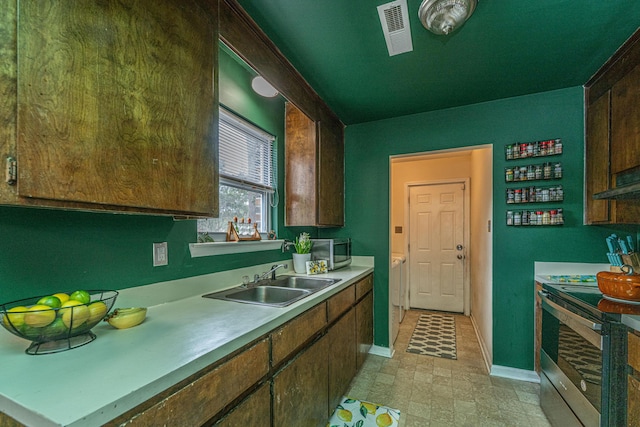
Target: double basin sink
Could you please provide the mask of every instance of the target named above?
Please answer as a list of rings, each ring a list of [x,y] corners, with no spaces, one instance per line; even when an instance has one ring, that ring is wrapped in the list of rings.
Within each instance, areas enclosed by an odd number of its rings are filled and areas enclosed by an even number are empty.
[[[294,276],[282,276],[275,279],[270,279],[262,280],[256,283],[230,289],[223,291],[206,294],[202,297],[222,300],[279,307],[285,307],[310,295],[336,283],[342,279],[314,278]]]

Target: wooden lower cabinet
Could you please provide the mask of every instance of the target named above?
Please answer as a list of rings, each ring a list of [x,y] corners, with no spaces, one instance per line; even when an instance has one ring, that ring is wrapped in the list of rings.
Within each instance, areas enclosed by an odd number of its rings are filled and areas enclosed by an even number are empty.
[[[333,411],[347,391],[351,381],[357,372],[356,365],[356,321],[355,310],[352,309],[333,326],[329,331],[327,335],[329,342],[328,360],[329,366],[329,410]]]
[[[356,367],[359,370],[363,364],[373,343],[373,292],[369,292],[355,307],[356,323],[357,362]]]
[[[326,426],[329,417],[328,392],[328,380],[329,376],[327,358],[329,340],[326,334],[303,352],[273,377],[273,426],[297,427]]]
[[[271,402],[270,383],[265,383],[242,402],[225,417],[214,424],[217,427],[242,427],[270,425],[271,415]]]

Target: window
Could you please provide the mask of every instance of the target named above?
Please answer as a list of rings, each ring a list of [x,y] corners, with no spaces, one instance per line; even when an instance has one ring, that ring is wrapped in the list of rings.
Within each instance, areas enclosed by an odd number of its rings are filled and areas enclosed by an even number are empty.
[[[275,160],[274,137],[235,115],[221,108],[219,122],[219,164],[220,184],[219,193],[220,201],[219,218],[211,218],[198,220],[197,230],[199,234],[206,233],[227,232],[228,222],[235,217],[249,219],[257,224],[259,232],[268,232],[270,228],[270,202],[276,189],[275,178]]]

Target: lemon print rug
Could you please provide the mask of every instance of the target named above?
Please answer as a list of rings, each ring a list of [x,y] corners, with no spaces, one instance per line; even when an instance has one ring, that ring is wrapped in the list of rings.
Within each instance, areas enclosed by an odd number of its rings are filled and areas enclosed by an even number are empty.
[[[384,406],[345,397],[335,410],[326,427],[397,427],[399,422],[400,415],[400,411]]]

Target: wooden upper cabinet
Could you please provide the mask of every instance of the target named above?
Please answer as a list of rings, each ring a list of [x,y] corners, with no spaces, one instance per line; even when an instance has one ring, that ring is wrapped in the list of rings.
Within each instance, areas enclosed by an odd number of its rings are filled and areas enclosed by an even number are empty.
[[[344,226],[344,127],[340,121],[329,116],[325,119],[315,122],[289,101],[286,108],[285,151],[285,221],[287,226]]]
[[[585,224],[640,224],[640,29],[629,38],[585,85],[586,129],[585,154],[586,158],[585,177],[586,198],[585,205]]]
[[[285,116],[285,199],[286,203],[285,220],[287,226],[300,225],[316,225],[317,198],[316,189],[317,166],[316,162],[317,154],[316,133],[315,122],[294,105],[287,101]]]
[[[610,187],[609,154],[609,128],[610,106],[610,92],[608,91],[597,100],[591,104],[587,110],[586,124],[587,128],[586,135],[586,171],[585,175],[586,195],[586,223],[595,224],[609,221],[609,200],[593,200],[593,195],[606,190]]]
[[[611,173],[615,174],[635,167],[640,166],[640,63],[635,68],[614,84],[611,93]]]
[[[217,61],[218,29],[216,7],[193,0],[163,0],[150,6],[144,2],[38,0],[19,2],[17,29],[17,126],[15,151],[7,150],[17,158],[17,188],[12,196],[5,190],[0,195],[5,203],[202,216],[216,216],[218,208],[217,145]]]
[[[318,206],[317,223],[321,226],[344,226],[344,127],[340,121],[327,118],[319,122],[318,129],[319,146],[318,151]]]

